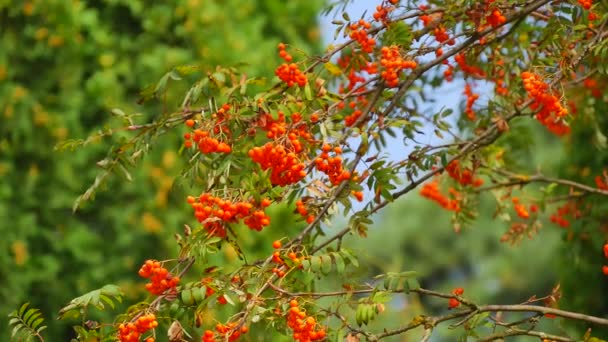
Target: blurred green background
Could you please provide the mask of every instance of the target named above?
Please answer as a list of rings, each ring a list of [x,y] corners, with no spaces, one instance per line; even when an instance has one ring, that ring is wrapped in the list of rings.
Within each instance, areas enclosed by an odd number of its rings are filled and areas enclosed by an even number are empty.
[[[27,300],[42,310],[48,320],[47,341],[63,341],[72,336],[71,322],[54,321],[58,309],[78,295],[114,282],[126,291],[129,303],[143,297],[136,271],[145,259],[175,255],[174,233],[193,220],[182,189],[172,186],[181,164],[177,151],[181,140],[178,135],[164,137],[133,173],[133,182],[112,178],[96,198],[72,215],[71,205],[93,180],[98,170],[94,163],[103,158],[108,145],[104,140],[75,151],[55,152],[54,145],[66,139],[83,138],[114,122],[110,112],[117,107],[128,113],[142,112],[141,123],[164,110],[159,102],[140,106],[136,103],[138,91],[179,64],[198,64],[205,70],[237,64],[250,75],[271,76],[279,60],[275,52],[277,42],[288,42],[310,54],[323,51],[318,16],[323,6],[323,0],[303,1],[178,0],[158,2],[131,0],[44,0],[20,1],[0,0],[0,189],[0,235],[0,292],[0,340],[10,340],[6,315]],[[606,238],[605,215],[607,202],[594,197],[594,217],[574,222],[570,234],[548,222],[537,237],[514,246],[498,242],[508,226],[491,218],[495,205],[492,196],[481,197],[482,218],[459,234],[453,233],[448,215],[438,214],[438,207],[414,194],[400,200],[378,217],[367,238],[350,240],[369,267],[356,274],[361,279],[387,271],[415,270],[421,273],[423,287],[446,291],[461,285],[467,296],[482,303],[515,303],[525,301],[531,294],[544,295],[560,280],[564,291],[563,308],[604,316],[608,313],[607,283],[601,272],[601,246]],[[548,173],[588,181],[590,175],[598,175],[608,163],[608,155],[594,139],[596,131],[581,123],[564,145],[533,125],[524,128],[530,133],[499,142],[515,152],[519,163],[532,172],[541,164]],[[422,303],[414,296],[396,298],[376,329],[402,324],[422,311]],[[242,242],[262,255],[270,253],[267,242],[286,233],[284,227],[295,228],[285,208],[277,208],[273,225],[261,235]],[[586,95],[576,100],[597,113],[606,113],[606,102]],[[434,339],[451,341],[456,333],[442,329]],[[445,303],[423,302],[435,312],[445,310]],[[596,118],[596,128],[608,130],[606,115]],[[227,265],[235,258],[227,252],[216,262]],[[393,340],[416,341],[415,334]],[[339,286],[342,280],[336,279],[325,285]],[[261,331],[256,335],[262,340],[269,332]]]
[[[184,201],[185,195],[179,188],[172,192],[174,178],[180,171],[180,158],[177,154],[181,141],[180,134],[164,137],[133,174],[133,182],[112,178],[107,184],[107,191],[100,191],[94,201],[87,203],[73,215],[71,209],[75,199],[90,185],[98,171],[95,162],[103,158],[110,142],[102,141],[74,151],[56,152],[53,146],[66,139],[82,139],[108,125],[118,126],[110,113],[114,107],[129,113],[143,113],[138,122],[144,122],[163,110],[162,104],[137,105],[138,91],[178,65],[195,64],[212,71],[216,65],[230,66],[245,62],[241,67],[249,74],[270,77],[279,61],[275,46],[280,42],[290,42],[309,53],[320,53],[321,44],[317,18],[322,1],[295,1],[185,0],[152,2],[140,0],[94,0],[88,1],[54,0],[0,1],[0,194],[0,326],[0,341],[10,340],[7,315],[26,300],[42,310],[48,320],[47,341],[67,341],[74,322],[54,321],[57,311],[73,298],[108,283],[120,284],[127,293],[129,302],[143,297],[136,271],[145,259],[175,255],[174,233],[181,231],[184,223],[193,223],[191,210]]]

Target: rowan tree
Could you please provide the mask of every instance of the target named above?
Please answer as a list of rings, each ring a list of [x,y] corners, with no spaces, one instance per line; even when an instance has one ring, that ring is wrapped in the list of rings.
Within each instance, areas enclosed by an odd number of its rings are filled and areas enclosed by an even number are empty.
[[[78,297],[60,310],[60,318],[77,317],[83,321],[76,329],[78,340],[151,341],[167,337],[171,341],[235,341],[271,329],[299,341],[340,340],[378,340],[411,333],[427,342],[439,325],[460,329],[464,341],[468,336],[485,342],[523,335],[544,341],[592,340],[595,329],[608,325],[606,318],[559,309],[561,296],[576,296],[575,292],[562,293],[558,284],[549,294],[531,293],[526,302],[506,304],[478,304],[466,288],[458,287],[447,293],[421,287],[415,270],[377,274],[367,279],[353,277],[363,258],[349,247],[347,237],[365,238],[375,215],[401,197],[414,191],[451,213],[455,238],[476,218],[481,197],[490,193],[496,200],[495,220],[504,222],[502,242],[516,244],[524,238],[537,236],[543,224],[561,226],[571,239],[585,235],[600,264],[607,259],[605,199],[608,194],[608,170],[596,167],[572,179],[560,178],[557,171],[514,161],[520,146],[511,143],[521,123],[533,122],[566,144],[574,127],[592,127],[598,153],[606,146],[602,114],[593,109],[607,99],[601,90],[606,78],[606,5],[589,1],[430,1],[424,4],[414,1],[382,1],[378,3],[375,12],[363,17],[335,19],[336,35],[343,35],[346,41],[329,46],[322,56],[308,56],[287,42],[278,44],[275,52],[285,61],[275,68],[276,79],[268,82],[229,66],[207,69],[194,65],[176,66],[154,86],[143,89],[141,101],[162,101],[174,82],[191,82],[180,106],[155,115],[151,122],[139,122],[131,113],[115,110],[128,124],[102,132],[102,136],[121,134],[124,140],[112,146],[99,166],[103,169],[94,184],[76,201],[75,208],[92,197],[109,174],[128,174],[163,135],[182,135],[179,153],[188,165],[179,175],[191,194],[173,205],[192,207],[192,218],[176,236],[176,255],[153,255],[142,263],[139,273],[150,297],[117,315],[113,323],[88,320],[89,306],[105,309],[123,296],[120,288],[112,284]],[[440,299],[445,310],[418,315],[397,327],[371,328],[371,321],[381,322],[386,306],[399,296]],[[11,316],[16,333],[24,332],[43,340],[38,312],[24,305]],[[426,103],[440,99],[447,83],[462,88],[462,111],[435,110]],[[582,321],[586,327],[574,334],[538,323],[558,319]],[[252,259],[256,248],[247,244],[249,235],[260,235],[271,251],[264,258]],[[388,138],[397,137],[413,152],[388,158]],[[216,267],[213,256],[228,249],[238,257],[232,264]],[[278,207],[288,207],[294,226],[274,225]],[[334,289],[318,289],[324,277],[342,284]],[[348,217],[345,227],[328,226],[332,217]],[[608,266],[596,268],[597,275],[608,274]],[[429,133],[443,139],[440,143],[429,142]]]

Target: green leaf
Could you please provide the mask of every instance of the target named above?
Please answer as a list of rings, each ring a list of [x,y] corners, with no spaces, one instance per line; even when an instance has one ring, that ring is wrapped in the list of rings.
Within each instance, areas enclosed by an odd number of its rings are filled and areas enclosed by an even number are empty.
[[[307,82],[304,88],[304,91],[306,100],[311,101],[313,98],[311,89],[310,84],[311,83]]]
[[[315,272],[319,271],[321,268],[321,261],[320,257],[316,256],[312,256],[310,259],[311,266],[311,270]]]
[[[104,296],[104,301],[110,301],[113,299],[120,301],[123,294],[119,287],[112,284],[110,284],[98,289],[87,293],[74,299],[66,306],[60,310],[58,319],[63,319],[67,314],[74,315],[77,317],[87,309],[90,304],[101,310],[105,310],[105,306],[103,305],[101,297]]]
[[[185,305],[190,306],[194,304],[192,289],[181,290],[181,297],[182,301]]]
[[[321,259],[321,272],[326,275],[330,273],[332,269],[332,261],[329,255],[326,255],[318,257]]]
[[[383,43],[383,45],[388,46],[396,45],[405,50],[409,49],[413,39],[413,36],[409,25],[402,21],[394,21],[396,22],[391,22],[381,39]]]
[[[19,334],[27,340],[34,336],[39,336],[39,332],[45,329],[47,327],[42,325],[44,319],[39,309],[29,307],[29,303],[25,303],[18,309],[9,314],[9,326],[12,326],[11,338],[13,338]]]
[[[333,257],[336,267],[338,274],[343,274],[345,270],[345,263],[343,258],[339,253],[333,252],[331,254],[332,258]]]

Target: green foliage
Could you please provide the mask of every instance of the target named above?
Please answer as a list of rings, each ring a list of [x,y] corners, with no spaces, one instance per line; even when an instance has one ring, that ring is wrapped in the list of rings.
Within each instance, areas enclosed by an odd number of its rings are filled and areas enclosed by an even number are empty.
[[[562,108],[548,82],[576,88],[576,82],[565,82],[580,64],[575,55],[598,43],[603,34],[572,23],[589,20],[572,4],[515,3],[507,10],[509,28],[491,23],[483,8],[468,0],[445,3],[446,8],[427,17],[408,3],[398,9],[425,22],[418,32],[419,22],[336,24],[346,32],[364,26],[380,43],[400,45],[388,56],[377,47],[362,53],[355,41],[350,49],[330,51],[321,58],[300,59],[304,52],[288,46],[299,62],[286,67],[292,72],[306,66],[306,85],[267,84],[263,76],[248,77],[249,68],[231,62],[243,44],[260,73],[277,65],[263,54],[275,50],[275,35],[305,47],[312,37],[303,34],[315,12],[294,2],[267,1],[261,4],[187,2],[146,6],[136,1],[96,3],[27,2],[20,13],[12,8],[3,12],[10,21],[7,46],[22,44],[15,34],[21,29],[40,45],[40,55],[9,54],[10,75],[5,113],[10,128],[0,146],[7,154],[3,176],[23,180],[24,189],[2,188],[2,213],[17,212],[18,228],[6,235],[13,253],[3,263],[22,267],[1,296],[19,298],[19,282],[40,286],[42,295],[76,293],[73,287],[94,288],[101,280],[117,282],[74,299],[59,312],[60,318],[83,318],[75,330],[78,340],[116,339],[117,322],[150,322],[147,330],[183,319],[188,330],[223,322],[234,326],[216,325],[216,338],[258,321],[280,333],[325,326],[337,340],[363,335],[372,340],[391,337],[421,326],[426,341],[438,323],[463,318],[451,327],[463,326],[462,340],[489,334],[534,334],[522,327],[535,328],[544,311],[541,306],[500,308],[477,305],[487,297],[554,307],[560,304],[554,271],[538,278],[538,265],[528,259],[532,252],[539,264],[551,264],[556,233],[518,250],[516,258],[500,241],[521,244],[524,238],[537,236],[555,202],[603,192],[583,185],[590,169],[597,175],[603,167],[578,156],[587,170],[566,170],[578,183],[531,174],[538,159],[550,170],[557,153],[543,156],[530,145],[542,139],[521,138],[522,132],[538,132],[534,125],[517,125],[533,116],[540,120],[548,101]],[[423,75],[433,69],[440,72],[446,63],[468,83],[479,77],[497,86],[507,77],[508,92],[498,92],[472,118],[470,88],[466,88],[468,119],[462,116],[455,132],[453,110],[422,112],[421,105],[443,81]],[[599,261],[592,256],[606,240],[602,228],[606,203],[597,201],[576,214],[565,238],[571,260],[589,259],[574,271],[593,277],[589,292],[598,293]],[[124,308],[124,314],[110,316],[104,309],[143,297],[128,275],[145,257],[179,255],[154,264],[151,293],[156,297]],[[56,202],[56,185],[39,176],[40,159],[55,176],[70,172],[62,181],[73,186],[85,177],[92,184],[74,203],[75,216],[61,222],[56,218],[70,210],[63,200]],[[78,130],[95,132],[88,139],[73,139],[57,147],[64,151],[87,145],[92,156],[74,152],[69,163],[46,155],[42,144],[59,140],[69,118]],[[73,61],[71,78],[51,75],[56,84],[46,88],[33,82],[30,73],[41,61],[62,71],[64,60]],[[41,311],[27,312],[26,304],[10,316],[16,331],[39,337]],[[453,213],[450,230],[437,213],[417,203],[396,201],[420,185],[422,194]],[[589,111],[583,129],[598,151],[606,147],[603,121]],[[206,194],[187,198],[201,225],[177,235],[168,229],[182,225],[186,192]],[[417,145],[411,153],[394,162],[383,155],[393,138]],[[419,214],[406,220],[402,211],[377,221],[370,217],[388,205]],[[67,266],[86,271],[72,287],[47,283],[50,275],[72,285]],[[218,138],[230,151],[205,152],[205,134]],[[475,219],[492,210],[481,223],[494,228],[487,216],[509,225],[509,229],[478,229]],[[453,143],[418,142],[428,124],[437,139],[454,136]],[[541,122],[549,128],[566,128],[571,119],[560,109],[555,120]],[[530,92],[531,80],[520,71],[539,72],[533,87],[545,87],[540,98]],[[341,214],[348,218],[344,228],[332,232],[329,218]],[[143,70],[159,73],[143,90],[133,86],[147,78],[137,73]],[[558,15],[537,19],[530,11],[544,5]],[[340,87],[339,95],[329,92],[323,85],[328,74]],[[187,143],[197,142],[197,149],[183,142],[179,128],[184,122],[193,130],[184,135]],[[523,293],[541,293],[550,288],[551,294],[543,298],[520,299]],[[227,29],[234,19],[250,18],[241,30]],[[565,295],[575,294],[576,278],[566,279]],[[543,320],[541,330],[562,332],[562,328]],[[386,305],[401,313],[378,320]],[[172,56],[169,66],[153,67],[159,57]],[[360,81],[365,87],[346,94],[344,89]],[[42,255],[35,264],[27,258],[31,249]],[[268,22],[252,15],[257,9],[269,14]],[[513,65],[513,74],[499,73],[505,62]],[[197,261],[192,281],[181,281]],[[444,288],[444,293],[426,290],[419,284]],[[210,34],[200,43],[198,24]],[[105,154],[98,148],[100,140],[112,146]],[[263,237],[247,232],[269,226]],[[262,146],[273,158],[260,162]],[[270,235],[286,243],[269,247]],[[34,121],[18,121],[32,109]],[[19,172],[20,165],[34,162],[27,173]],[[100,170],[85,169],[94,157]],[[80,94],[80,102],[71,103],[67,95]],[[349,61],[328,62],[339,53]],[[51,337],[70,338],[58,328]],[[99,114],[87,122],[83,110]],[[126,185],[117,187],[116,175],[124,178]],[[459,37],[450,41],[444,26]],[[218,56],[209,54],[216,38]],[[503,323],[501,311],[514,312]],[[158,265],[176,263],[171,272]],[[468,288],[450,291],[448,283]],[[301,178],[282,182],[284,174]],[[487,60],[500,58],[500,64],[488,65]],[[368,202],[356,208],[353,198]],[[163,239],[173,235],[178,246]],[[571,38],[582,46],[570,49]],[[373,223],[390,223],[377,230]],[[288,307],[290,323],[283,321]],[[268,337],[263,331],[251,338]],[[291,206],[299,195],[296,212]],[[591,310],[604,311],[601,303]],[[87,312],[91,304],[100,311]],[[593,52],[603,57],[603,48]]]
[[[100,310],[105,310],[105,304],[109,305],[113,310],[115,307],[114,301],[121,302],[124,294],[118,286],[109,284],[101,288],[72,299],[68,305],[59,310],[59,319],[69,318],[71,317],[75,318],[84,315],[90,304]]]
[[[189,78],[215,70],[216,65],[237,66],[252,74],[269,78],[280,59],[272,53],[279,41],[293,43],[308,53],[318,52],[318,29],[314,26],[321,1],[258,2],[177,0],[152,4],[138,0],[118,1],[98,1],[29,0],[14,2],[0,1],[0,47],[0,177],[0,230],[2,234],[0,264],[1,325],[5,326],[6,310],[28,299],[50,317],[76,293],[83,293],[109,282],[118,282],[129,299],[141,297],[142,293],[133,287],[135,268],[152,254],[170,254],[176,247],[161,235],[181,226],[189,208],[182,206],[184,189],[173,186],[175,171],[182,166],[174,147],[180,143],[179,138],[161,138],[163,146],[131,160],[143,167],[135,169],[127,156],[89,167],[106,156],[102,143],[124,141],[127,132],[115,129],[126,123],[133,125],[148,121],[176,102],[175,98],[162,96],[163,87],[154,82],[167,73],[166,87],[182,87],[175,78]],[[110,193],[98,193],[92,202],[84,203],[74,215],[70,214],[75,198],[84,193],[88,184],[96,184],[103,189],[117,188]],[[50,340],[65,341],[71,329],[67,323],[51,325],[46,333]],[[140,90],[154,83],[153,94],[160,99],[139,105]],[[108,173],[108,169],[116,170],[125,183]],[[0,328],[0,340],[9,340],[8,335]],[[65,151],[53,151],[58,142]],[[86,150],[74,148],[83,144],[88,145]],[[93,198],[90,191],[82,199]]]
[[[11,338],[13,339],[19,336],[26,336],[26,340],[30,340],[34,337],[40,337],[40,333],[48,327],[43,325],[44,319],[40,310],[29,306],[29,303],[24,303],[19,309],[12,312],[9,316],[9,326],[12,327]]]

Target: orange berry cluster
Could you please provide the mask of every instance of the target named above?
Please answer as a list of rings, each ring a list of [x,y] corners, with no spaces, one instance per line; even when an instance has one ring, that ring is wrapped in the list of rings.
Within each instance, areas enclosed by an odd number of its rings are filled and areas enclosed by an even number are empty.
[[[549,89],[549,85],[545,83],[539,75],[530,72],[524,71],[521,75],[524,87],[528,94],[534,101],[530,107],[534,110],[539,110],[536,115],[536,119],[548,128],[552,133],[559,135],[570,133],[570,127],[564,123],[564,119],[568,112],[566,108],[562,106],[559,100]]]
[[[584,9],[589,10],[592,6],[592,0],[578,0],[578,2]]]
[[[201,284],[205,286],[205,297],[209,297],[213,295],[216,292],[214,288],[208,285],[213,281],[213,278],[209,277],[208,277],[201,279]],[[218,296],[217,301],[218,303],[223,305],[228,303],[224,295],[220,295],[222,296]]]
[[[351,193],[357,200],[357,201],[362,202],[364,197],[364,193],[361,191],[356,191],[352,190]]]
[[[450,41],[450,37],[445,28],[443,25],[438,25],[438,26],[434,28],[433,33],[437,42],[442,43],[448,41],[448,45],[453,45],[453,43],[451,43],[453,40]]]
[[[480,78],[485,78],[486,74],[481,68],[467,64],[465,55],[462,53],[460,53],[456,55],[455,54],[454,59],[459,67],[463,72],[464,74],[469,75]]]
[[[396,46],[386,47],[386,46],[381,49],[382,58],[381,56],[380,64],[386,69],[379,74],[386,82],[388,87],[396,87],[399,83],[399,73],[404,69],[415,69],[418,64],[414,61],[406,60],[402,58],[398,47]]]
[[[495,86],[494,90],[496,94],[504,96],[508,95],[508,89],[505,85],[504,79],[502,78],[498,78],[494,80],[495,84]]]
[[[351,33],[349,34],[350,38],[355,40],[360,44],[362,52],[370,53],[372,52],[376,44],[376,40],[368,35],[368,31],[371,27],[370,23],[362,19],[357,23],[352,23],[350,26]]]
[[[352,127],[356,123],[363,113],[363,111],[359,108],[364,108],[368,104],[368,100],[362,96],[357,96],[357,98],[349,103],[349,108],[353,109],[353,112],[349,115],[345,116],[344,120],[346,127]],[[342,101],[338,107],[340,109],[344,108],[344,102]]]
[[[317,323],[314,317],[310,316],[307,316],[305,311],[299,308],[297,300],[290,300],[290,307],[287,318],[287,324],[289,328],[293,330],[293,339],[296,341],[305,342],[325,340],[326,336],[326,331],[322,328],[317,329]]]
[[[286,49],[286,45],[283,43],[279,43],[278,46],[279,52],[279,56],[287,62],[289,63],[290,62],[293,60],[292,56],[284,49]]]
[[[284,265],[287,266],[281,255],[279,251],[275,251],[272,255],[272,262],[276,263],[280,265]],[[300,266],[301,259],[297,255],[295,252],[289,252],[287,256],[293,263]],[[274,267],[271,272],[277,275],[277,276],[281,278],[285,276],[286,272],[278,267]],[[281,249],[281,241],[277,240],[273,242],[272,247],[275,249]]]
[[[230,133],[229,129],[226,125],[227,119],[228,121],[229,111],[232,106],[228,104],[224,104],[223,106],[219,108],[217,112],[212,114],[212,118],[216,120],[213,126],[213,130],[214,134],[226,133]]]
[[[249,330],[247,326],[243,326],[239,329],[235,329],[237,323],[231,322],[226,325],[219,323],[215,326],[215,329],[218,334],[218,336],[211,330],[206,330],[203,335],[201,339],[202,342],[231,341],[236,341],[241,335],[246,334]],[[231,334],[227,337],[226,335],[231,332]]]
[[[465,86],[464,94],[466,95],[467,99],[466,105],[465,112],[466,115],[469,120],[475,120],[476,115],[472,108],[475,102],[479,97],[479,94],[475,93],[473,93],[470,84],[466,83]]]
[[[572,201],[569,201],[562,206],[558,208],[556,212],[550,216],[550,221],[558,225],[563,228],[568,228],[570,225],[570,221],[565,217],[570,216],[574,219],[579,219],[582,215],[581,211],[578,209],[576,203]]]
[[[455,180],[460,184],[464,186],[471,185],[474,187],[477,187],[483,184],[483,180],[478,178],[474,178],[474,172],[469,168],[461,169],[460,165],[458,160],[454,160],[447,165],[445,169],[449,176]]]
[[[175,293],[175,288],[179,285],[180,281],[179,277],[171,275],[167,269],[161,266],[161,262],[154,260],[147,260],[142,266],[138,272],[141,277],[150,279],[150,283],[145,285],[146,289],[152,294],[159,295],[168,290]]]
[[[240,202],[234,203],[228,200],[224,200],[218,197],[215,197],[208,193],[203,193],[197,199],[193,196],[188,196],[187,201],[195,211],[195,216],[199,222],[205,222],[203,227],[211,234],[225,238],[226,232],[222,223],[235,223],[242,219],[245,224],[252,230],[261,231],[262,228],[270,224],[270,219],[261,208],[256,209],[252,203],[248,202]],[[270,200],[264,200],[259,204],[262,208],[269,205]]]
[[[603,251],[605,258],[607,258],[608,260],[608,243],[605,243],[603,246]],[[608,276],[608,266],[604,265],[602,268],[603,273]]]
[[[486,17],[486,22],[495,28],[505,23],[506,21],[506,17],[497,9],[496,9],[491,12],[491,14]]]
[[[248,153],[250,157],[254,162],[258,163],[263,170],[271,170],[270,180],[273,185],[283,186],[296,183],[303,179],[306,175],[305,164],[299,160],[298,156],[293,152],[289,152],[284,146],[270,142],[261,147],[253,147]]]
[[[608,172],[605,170],[604,169],[603,176],[603,177],[598,175],[598,176],[595,177],[595,182],[598,189],[608,191]]]
[[[281,43],[278,46],[279,52],[279,56],[284,59],[288,63],[283,63],[275,70],[275,74],[284,82],[290,87],[297,85],[301,87],[305,86],[308,80],[306,76],[303,72],[299,70],[298,66],[294,63],[289,63],[293,60],[292,56],[287,53],[285,49],[285,44]]]
[[[366,79],[358,73],[355,69],[351,69],[348,75],[348,81],[349,81],[346,87],[347,88],[345,88],[341,85],[339,89],[340,93],[345,93],[345,89],[351,91],[352,90],[356,87],[357,83],[364,83]],[[376,68],[373,70],[377,72]]]
[[[528,210],[525,206],[519,202],[519,198],[513,196],[512,201],[514,205],[514,208],[517,214],[520,218],[527,219],[530,217],[530,212],[535,213],[538,211],[538,206],[535,204],[531,204],[529,208],[530,208],[528,212]]]
[[[434,201],[440,205],[444,208],[451,211],[460,211],[460,207],[458,199],[451,199],[442,194],[439,189],[439,179],[435,178],[433,181],[425,183],[420,190],[420,194],[424,197]],[[458,197],[458,193],[453,189],[448,189],[453,196]]]
[[[448,303],[448,307],[449,309],[453,309],[459,306],[460,305],[460,301],[458,299],[454,298],[450,298]],[[464,293],[464,289],[462,288],[455,288],[452,292],[453,295],[460,296]]]
[[[224,142],[222,142],[215,138],[209,136],[209,132],[198,129],[191,133],[185,133],[184,136],[185,140],[184,145],[186,148],[190,148],[195,143],[201,153],[206,154],[218,152],[219,153],[231,153],[231,147]]]
[[[157,327],[158,323],[154,314],[150,313],[150,314],[139,317],[134,323],[130,322],[126,324],[120,324],[118,328],[118,337],[119,341],[124,342],[139,342],[142,334]],[[145,340],[147,342],[154,342],[154,338],[150,337]]]
[[[583,82],[583,86],[591,91],[592,96],[596,98],[601,98],[603,94],[602,87],[598,84],[597,80],[590,78],[586,78]]]
[[[266,135],[268,139],[280,140],[286,137],[289,141],[289,145],[293,150],[294,152],[299,153],[303,151],[303,147],[300,138],[308,142],[313,142],[313,137],[308,130],[308,126],[304,124],[298,124],[302,122],[302,115],[297,112],[291,114],[290,118],[291,126],[288,126],[285,115],[282,111],[278,111],[278,118],[275,120],[270,114],[266,113],[262,114],[256,124],[263,130],[267,132]]]
[[[289,64],[283,63],[275,70],[275,74],[284,82],[290,87],[292,87],[297,84],[298,86],[303,87],[307,84],[307,77],[303,72],[299,70],[298,66],[294,63]]]
[[[382,22],[387,22],[388,16],[389,13],[394,10],[394,7],[390,6],[386,6],[378,5],[377,7],[376,5],[376,10],[373,14],[373,17],[375,21]]]
[[[328,144],[324,144],[322,148],[322,153],[315,160],[315,165],[318,170],[328,175],[330,182],[334,185],[338,185],[342,182],[351,178],[350,172],[344,169],[342,163],[342,159],[339,155],[343,152],[340,147],[336,147],[332,150],[338,155],[334,157],[330,157],[329,152],[333,149]]]
[[[302,200],[297,200],[295,204],[296,204],[296,209],[299,214],[303,217],[304,217],[307,223],[309,224],[313,222],[316,218],[314,215],[309,214],[309,212],[304,203]]]

